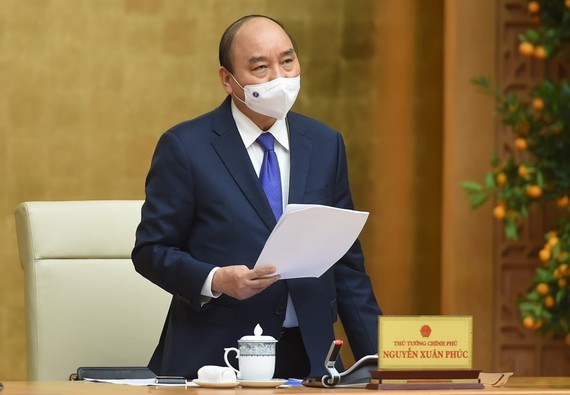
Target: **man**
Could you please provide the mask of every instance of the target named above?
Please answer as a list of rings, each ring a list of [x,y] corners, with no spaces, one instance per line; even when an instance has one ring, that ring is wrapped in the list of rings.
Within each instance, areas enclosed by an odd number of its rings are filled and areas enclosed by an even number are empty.
[[[344,145],[341,135],[319,122],[289,111],[299,91],[300,67],[293,41],[279,23],[268,17],[252,15],[240,19],[227,28],[220,42],[220,80],[228,96],[219,108],[196,119],[179,124],[164,134],[158,142],[146,183],[146,197],[132,257],[137,271],[172,294],[173,298],[159,344],[148,366],[156,373],[196,378],[198,368],[207,365],[223,365],[223,348],[235,345],[240,337],[252,334],[258,322],[265,333],[278,339],[275,377],[305,377],[325,374],[323,362],[334,336],[333,324],[340,315],[356,358],[377,352],[377,316],[381,314],[365,271],[361,249],[358,241],[343,258],[318,279],[279,280],[274,268],[252,269],[286,203],[320,204],[352,209]]]

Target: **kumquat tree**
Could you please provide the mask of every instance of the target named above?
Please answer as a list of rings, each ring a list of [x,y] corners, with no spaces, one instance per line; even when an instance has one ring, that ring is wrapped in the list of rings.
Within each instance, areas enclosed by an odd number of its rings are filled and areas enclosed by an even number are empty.
[[[570,116],[570,86],[567,80],[555,81],[544,79],[530,90],[530,99],[523,99],[513,92],[500,93],[485,76],[472,80],[475,84],[495,97],[497,116],[514,132],[513,153],[502,159],[495,155],[491,162],[492,169],[484,176],[484,182],[464,181],[462,186],[467,193],[472,208],[477,208],[492,196],[497,201],[492,211],[495,218],[503,223],[506,238],[517,240],[517,224],[526,218],[532,205],[542,206],[545,201],[553,201],[559,207],[556,226],[545,234],[545,243],[538,256],[542,264],[536,271],[534,279],[527,294],[517,300],[523,325],[540,333],[566,337],[566,343],[570,345]],[[538,26],[519,36],[520,43],[519,50],[522,55],[546,61],[557,56],[568,59],[570,38],[570,0],[536,0],[528,2],[528,10]]]

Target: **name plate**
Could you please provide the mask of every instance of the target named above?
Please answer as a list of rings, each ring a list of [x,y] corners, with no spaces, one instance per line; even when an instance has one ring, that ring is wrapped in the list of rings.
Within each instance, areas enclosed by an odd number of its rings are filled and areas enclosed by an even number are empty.
[[[393,369],[472,369],[472,316],[379,316],[379,341],[378,370]]]

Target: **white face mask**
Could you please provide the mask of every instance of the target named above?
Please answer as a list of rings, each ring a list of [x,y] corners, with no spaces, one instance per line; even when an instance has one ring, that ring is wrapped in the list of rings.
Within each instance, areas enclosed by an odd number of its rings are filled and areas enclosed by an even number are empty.
[[[280,77],[270,81],[258,84],[241,86],[234,76],[230,73],[235,82],[244,90],[244,96],[245,100],[242,100],[234,94],[234,97],[246,105],[247,107],[256,112],[273,118],[284,119],[293,105],[300,90],[300,76],[289,78]]]

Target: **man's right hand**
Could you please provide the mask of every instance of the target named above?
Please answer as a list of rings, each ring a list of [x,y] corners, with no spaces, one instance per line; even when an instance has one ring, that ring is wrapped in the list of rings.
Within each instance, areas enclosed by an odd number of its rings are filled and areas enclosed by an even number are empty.
[[[244,265],[234,265],[232,266],[220,267],[215,273],[212,282],[212,291],[218,293],[222,293],[240,300],[247,299],[259,293],[280,279],[280,275],[276,275],[270,276],[277,270],[272,267],[268,267],[256,269],[250,269]]]

